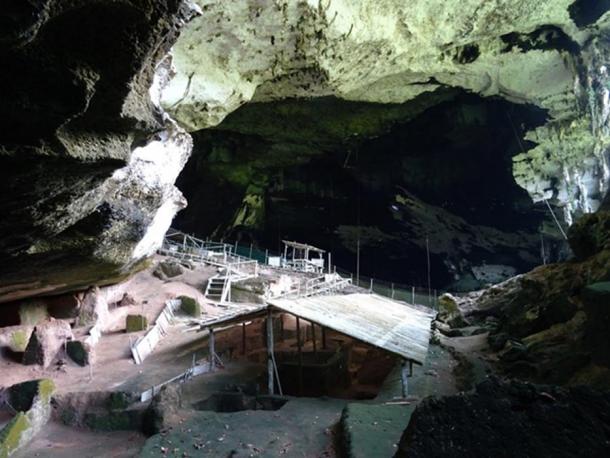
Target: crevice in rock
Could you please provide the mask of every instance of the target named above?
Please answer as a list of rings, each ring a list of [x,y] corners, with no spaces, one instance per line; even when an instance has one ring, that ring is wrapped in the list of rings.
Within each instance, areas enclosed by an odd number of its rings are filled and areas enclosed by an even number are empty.
[[[537,29],[531,33],[523,34],[512,32],[501,36],[500,38],[506,45],[502,51],[505,52],[512,52],[515,48],[523,52],[527,52],[533,50],[552,50],[554,49],[561,50],[576,54],[580,51],[580,45],[576,42],[559,27],[552,25],[547,25]]]
[[[584,27],[593,24],[610,9],[610,0],[576,0],[569,8],[570,15],[575,23],[579,27]]]

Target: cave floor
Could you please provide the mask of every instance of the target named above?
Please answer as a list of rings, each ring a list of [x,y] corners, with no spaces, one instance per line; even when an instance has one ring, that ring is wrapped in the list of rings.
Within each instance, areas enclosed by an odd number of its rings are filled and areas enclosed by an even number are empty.
[[[68,457],[91,458],[105,457],[114,458],[129,458],[135,456],[142,447],[145,441],[145,436],[139,432],[131,431],[97,432],[82,430],[77,431],[73,428],[51,421],[28,445],[14,454],[12,458],[29,458],[33,457],[50,458],[64,458]]]
[[[139,273],[126,283],[119,286],[118,297],[124,291],[134,298],[138,305],[110,308],[110,316],[105,325],[105,331],[95,350],[95,359],[92,367],[80,367],[64,354],[59,357],[65,364],[61,367],[52,365],[45,369],[38,366],[24,366],[10,354],[0,355],[0,370],[3,386],[8,386],[28,380],[46,377],[54,380],[58,393],[106,391],[121,391],[137,394],[174,377],[182,373],[191,366],[193,357],[200,359],[207,354],[207,333],[197,332],[196,322],[177,313],[177,320],[149,357],[141,365],[135,366],[130,350],[130,342],[142,336],[144,332],[124,333],[125,317],[129,314],[144,314],[150,323],[154,323],[164,306],[166,300],[182,295],[186,295],[197,298],[202,306],[204,316],[214,317],[226,313],[225,309],[215,306],[204,298],[202,293],[208,278],[216,273],[216,269],[208,267],[197,267],[170,281],[163,281],[153,276],[150,269]],[[79,329],[74,331],[77,336],[84,330]]]
[[[445,345],[430,345],[427,361],[423,366],[414,366],[413,376],[409,380],[409,402],[396,401],[401,396],[400,367],[391,362],[383,383],[376,389],[370,385],[355,383],[338,397],[287,397],[288,402],[276,411],[250,410],[228,413],[197,410],[194,405],[231,386],[248,384],[261,386],[265,370],[265,359],[263,321],[255,319],[246,328],[247,356],[242,355],[242,330],[239,324],[217,333],[216,349],[224,363],[224,368],[194,378],[181,385],[182,403],[176,413],[169,416],[169,429],[146,440],[141,433],[133,431],[102,433],[87,431],[52,423],[27,447],[16,456],[114,456],[119,457],[138,456],[280,456],[335,457],[347,449],[349,456],[376,457],[391,456],[415,407],[424,397],[449,395],[457,393],[456,369],[461,364]],[[78,366],[62,355],[65,364],[60,371],[55,365],[45,370],[6,359],[0,360],[0,372],[10,375],[6,385],[35,378],[48,377],[55,381],[59,393],[119,391],[137,395],[182,373],[191,366],[194,357],[198,360],[206,358],[208,349],[207,332],[197,332],[198,326],[191,318],[180,317],[152,354],[139,367],[133,363],[129,343],[143,333],[124,333],[125,316],[130,313],[144,313],[153,323],[167,300],[183,294],[197,298],[206,316],[213,317],[226,313],[226,309],[208,303],[202,295],[207,279],[215,273],[214,268],[197,268],[169,281],[162,281],[152,275],[150,269],[139,273],[120,288],[118,294],[129,293],[138,305],[112,309],[107,329],[96,349],[95,363],[91,368]],[[293,317],[285,319],[286,342],[276,342],[277,351],[294,351],[296,330]],[[312,351],[311,333],[306,324],[304,351]],[[327,338],[336,346],[346,337],[330,333]],[[376,398],[359,401],[361,393],[374,393]],[[369,374],[380,369],[369,357]],[[368,434],[349,434],[364,430]]]
[[[415,407],[423,397],[452,395],[458,392],[453,371],[459,364],[447,349],[439,345],[431,345],[426,364],[414,367],[413,376],[409,378],[410,402],[405,404],[397,399],[401,396],[400,367],[396,364],[383,383],[376,398],[363,401],[325,397],[312,398],[288,397],[288,402],[277,411],[251,410],[227,413],[194,410],[193,405],[228,386],[254,382],[264,369],[261,365],[237,361],[227,363],[225,369],[195,378],[182,385],[182,407],[171,421],[171,427],[164,432],[148,439],[140,457],[175,456],[251,456],[272,457],[283,456],[328,457],[344,456],[342,451],[347,451],[348,456],[373,458],[392,456],[402,433]]]

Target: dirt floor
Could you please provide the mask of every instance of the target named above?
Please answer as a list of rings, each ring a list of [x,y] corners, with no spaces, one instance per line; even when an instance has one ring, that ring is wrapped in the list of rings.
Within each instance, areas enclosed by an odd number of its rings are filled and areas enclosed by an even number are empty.
[[[27,447],[12,455],[13,458],[30,458],[34,457],[49,458],[68,458],[72,457],[89,458],[107,457],[112,458],[130,458],[137,455],[145,442],[145,437],[140,433],[132,431],[120,431],[100,433],[74,429],[51,421],[33,440]]]
[[[170,418],[167,430],[146,440],[141,433],[133,431],[101,433],[75,429],[52,422],[18,457],[101,456],[119,457],[138,456],[274,456],[331,457],[340,456],[340,447],[349,452],[350,456],[371,458],[391,456],[415,406],[423,397],[455,394],[463,384],[461,378],[476,378],[486,373],[477,356],[469,363],[458,352],[477,352],[482,339],[445,340],[439,345],[431,345],[426,363],[422,366],[414,366],[409,382],[409,400],[400,400],[402,389],[398,361],[390,355],[330,331],[325,334],[329,350],[336,351],[341,345],[349,349],[348,371],[352,382],[348,387],[336,386],[326,396],[311,398],[287,396],[278,410],[247,410],[223,413],[199,408],[219,393],[244,389],[254,395],[266,393],[266,355],[263,319],[252,319],[245,328],[246,355],[244,352],[244,329],[241,323],[216,332],[216,351],[224,364],[213,373],[200,375],[179,386],[182,402],[176,413]],[[158,280],[149,270],[140,273],[113,291],[116,298],[127,292],[135,299],[136,305],[111,309],[111,319],[95,351],[95,364],[91,367],[80,367],[63,355],[59,356],[66,363],[61,370],[53,366],[46,370],[31,366],[24,366],[8,357],[0,357],[0,385],[5,386],[34,378],[49,377],[56,382],[58,393],[118,391],[137,395],[184,372],[194,361],[208,360],[208,336],[193,319],[180,315],[166,336],[142,365],[134,365],[129,344],[144,333],[124,333],[125,315],[132,313],[144,313],[152,324],[168,300],[184,294],[195,298],[203,305],[204,319],[234,313],[231,308],[221,307],[205,300],[203,293],[208,278],[216,273],[216,268],[199,267],[169,281]],[[276,334],[275,352],[296,352],[296,319],[285,314],[282,335]],[[314,348],[311,324],[301,321],[303,352],[312,352]],[[321,350],[321,329],[316,327],[316,349]],[[269,268],[262,271],[263,277],[271,278],[278,273]],[[240,297],[246,300],[252,296],[247,292]],[[0,416],[0,425],[8,419]]]
[[[180,374],[191,366],[193,355],[202,357],[207,354],[207,333],[197,332],[197,324],[187,317],[178,315],[178,320],[150,357],[138,366],[134,364],[129,345],[145,332],[124,333],[126,315],[144,313],[152,325],[168,300],[181,295],[187,295],[198,299],[202,305],[204,316],[213,317],[228,313],[225,308],[215,306],[204,298],[202,293],[208,278],[216,272],[216,268],[198,267],[166,283],[153,276],[150,270],[139,273],[116,289],[118,298],[126,291],[135,299],[137,305],[110,309],[111,318],[106,327],[106,331],[95,349],[95,361],[92,367],[82,367],[71,361],[66,355],[59,356],[66,364],[60,371],[55,365],[46,369],[36,366],[24,366],[11,355],[0,352],[0,387],[12,385],[27,380],[46,377],[55,380],[59,393],[116,390],[133,392],[142,391]]]

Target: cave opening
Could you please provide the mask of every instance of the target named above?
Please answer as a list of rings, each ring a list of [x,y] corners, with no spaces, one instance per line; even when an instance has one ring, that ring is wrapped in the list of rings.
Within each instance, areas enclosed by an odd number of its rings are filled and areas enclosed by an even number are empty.
[[[542,262],[540,256],[541,242],[549,254],[558,256],[557,239],[541,230],[549,216],[544,206],[534,204],[526,191],[517,185],[512,174],[512,157],[533,146],[523,139],[526,132],[547,122],[547,112],[536,107],[461,92],[422,97],[412,106],[395,106],[380,112],[375,104],[352,104],[335,100],[266,103],[245,105],[217,127],[195,133],[195,151],[177,183],[191,204],[175,219],[177,228],[203,236],[220,238],[279,252],[282,239],[301,240],[332,252],[336,266],[353,273],[360,257],[359,275],[407,285],[425,286],[427,281],[427,256],[430,251],[431,281],[435,288],[471,289],[525,271]],[[320,112],[320,104],[325,104],[327,115],[313,117]]]
[[[582,27],[593,24],[605,14],[610,8],[610,0],[576,0],[568,9],[571,17],[577,26]]]

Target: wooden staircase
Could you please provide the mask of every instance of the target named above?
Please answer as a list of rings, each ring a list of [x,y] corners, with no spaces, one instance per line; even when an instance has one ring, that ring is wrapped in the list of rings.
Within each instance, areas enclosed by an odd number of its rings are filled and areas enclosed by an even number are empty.
[[[212,301],[220,303],[225,303],[230,301],[230,297],[231,281],[227,275],[223,274],[217,274],[209,279],[205,290],[204,297]]]

